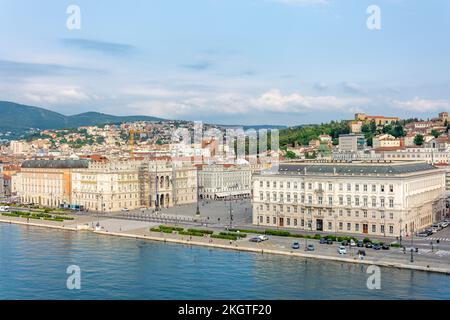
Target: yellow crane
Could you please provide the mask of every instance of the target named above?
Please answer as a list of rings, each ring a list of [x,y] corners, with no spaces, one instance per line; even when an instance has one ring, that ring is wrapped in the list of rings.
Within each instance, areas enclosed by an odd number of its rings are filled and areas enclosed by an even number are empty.
[[[133,128],[129,130],[130,137],[129,141],[131,148],[130,152],[132,159],[135,159],[135,153],[134,149],[135,145],[135,134],[148,133],[144,130],[138,130]]]

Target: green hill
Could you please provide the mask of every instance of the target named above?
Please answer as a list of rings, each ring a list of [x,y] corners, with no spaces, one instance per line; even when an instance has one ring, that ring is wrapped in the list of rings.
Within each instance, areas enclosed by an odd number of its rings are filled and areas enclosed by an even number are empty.
[[[0,132],[12,132],[14,137],[20,136],[30,129],[42,129],[75,128],[80,126],[97,125],[109,123],[121,123],[131,121],[160,121],[165,119],[148,116],[116,116],[94,112],[89,112],[71,116],[67,116],[62,114],[37,107],[24,105],[5,101],[0,101]]]

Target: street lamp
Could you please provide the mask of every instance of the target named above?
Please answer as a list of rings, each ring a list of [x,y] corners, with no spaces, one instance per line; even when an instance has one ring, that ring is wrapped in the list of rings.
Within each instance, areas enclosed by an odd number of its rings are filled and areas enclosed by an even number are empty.
[[[399,220],[400,228],[400,236],[399,238],[400,242],[400,246],[402,246],[402,224],[403,220],[401,219]]]
[[[411,228],[411,255],[410,262],[412,263],[414,262],[413,251],[414,251],[413,246],[413,242],[414,230],[415,229]]]

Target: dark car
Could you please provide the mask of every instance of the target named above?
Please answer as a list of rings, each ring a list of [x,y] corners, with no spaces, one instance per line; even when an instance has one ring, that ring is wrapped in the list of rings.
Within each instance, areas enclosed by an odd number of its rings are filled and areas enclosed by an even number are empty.
[[[374,244],[373,247],[374,250],[381,250],[382,248],[383,247],[379,244]]]
[[[333,240],[329,239],[328,238],[326,242],[328,245],[332,245],[333,244]]]
[[[366,248],[372,248],[373,246],[374,245],[370,242],[367,242],[365,245]]]
[[[251,242],[257,242],[258,243],[263,241],[258,237],[255,237],[248,240]]]
[[[347,240],[345,240],[341,242],[341,245],[344,246],[348,246],[348,244],[349,244]]]
[[[300,244],[298,242],[294,242],[292,245],[292,249],[300,249]]]
[[[357,245],[357,247],[364,247],[364,242],[362,240],[358,240]]]
[[[327,239],[325,238],[321,238],[319,243],[322,244],[326,244],[327,243]]]
[[[383,244],[382,247],[383,250],[390,250],[390,246],[387,244]]]

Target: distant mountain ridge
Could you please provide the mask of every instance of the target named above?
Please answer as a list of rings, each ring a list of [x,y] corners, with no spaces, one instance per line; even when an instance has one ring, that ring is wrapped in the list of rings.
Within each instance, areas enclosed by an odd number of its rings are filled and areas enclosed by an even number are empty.
[[[15,136],[20,135],[32,128],[44,130],[46,129],[76,128],[81,126],[98,125],[112,123],[120,123],[134,121],[161,121],[165,119],[149,116],[117,116],[94,112],[81,113],[76,115],[68,116],[42,108],[38,107],[24,105],[6,101],[0,101],[0,132],[12,132]]]
[[[39,107],[25,105],[7,101],[0,101],[0,133],[12,132],[8,139],[17,138],[21,136],[31,129],[38,129],[42,130],[49,129],[72,129],[84,126],[90,126],[106,124],[116,124],[125,122],[144,121],[155,122],[167,120],[159,117],[136,115],[138,116],[117,116],[96,112],[88,112],[70,116],[65,115]],[[245,130],[252,129],[258,130],[263,129],[283,129],[287,126],[277,125],[216,125],[223,128],[231,128],[240,127]]]

